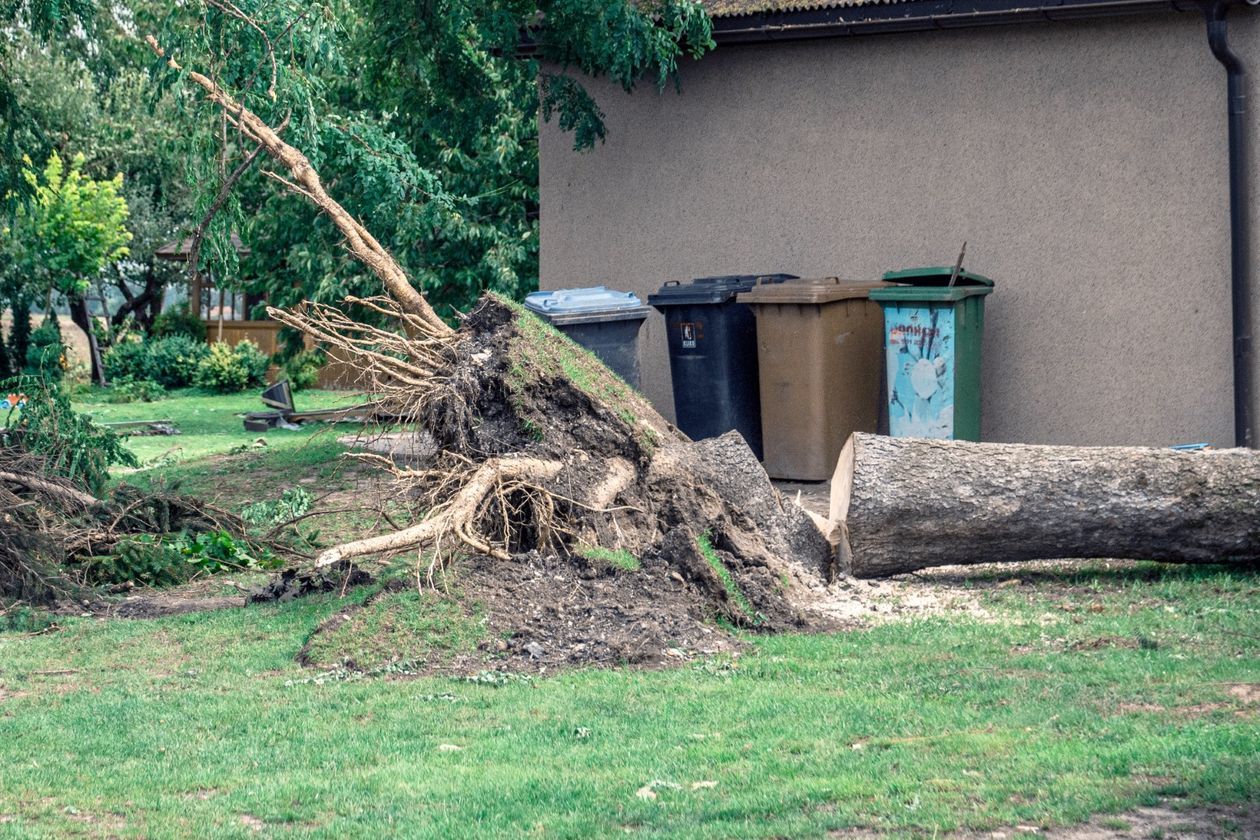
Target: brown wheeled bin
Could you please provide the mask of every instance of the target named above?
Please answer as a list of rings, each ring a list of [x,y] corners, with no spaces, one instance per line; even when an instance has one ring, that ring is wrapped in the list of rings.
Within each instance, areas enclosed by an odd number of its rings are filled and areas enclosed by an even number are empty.
[[[832,476],[838,456],[849,435],[855,431],[876,432],[881,403],[883,316],[880,306],[868,299],[870,290],[892,284],[875,281],[852,281],[831,277],[762,284],[738,297],[739,302],[750,305],[756,320],[765,469],[771,477],[807,481],[824,480]]]

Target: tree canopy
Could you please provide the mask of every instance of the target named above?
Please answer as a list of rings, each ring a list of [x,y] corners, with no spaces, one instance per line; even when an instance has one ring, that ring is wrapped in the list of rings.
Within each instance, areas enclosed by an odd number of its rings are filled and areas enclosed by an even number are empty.
[[[712,45],[707,17],[696,0],[426,0],[408,5],[379,0],[203,0],[182,5],[159,0],[44,3],[0,2],[0,21],[14,33],[0,48],[1,190],[12,208],[33,198],[29,182],[21,177],[21,154],[41,162],[54,150],[66,161],[82,153],[84,175],[102,180],[121,170],[135,234],[132,259],[114,263],[108,274],[130,297],[141,282],[163,284],[167,278],[150,258],[153,250],[183,232],[205,229],[199,268],[213,273],[216,283],[285,306],[306,299],[333,301],[374,288],[361,266],[345,256],[335,225],[277,184],[224,113],[207,108],[185,78],[154,61],[141,39],[150,34],[188,67],[198,67],[307,154],[346,209],[368,227],[444,316],[466,308],[486,289],[517,296],[535,287],[538,268],[538,118],[555,119],[582,150],[600,143],[606,132],[598,105],[584,85],[587,77],[604,77],[623,89],[670,84],[684,56],[699,56]],[[231,241],[236,233],[253,254],[243,263]]]
[[[14,219],[3,232],[0,248],[9,259],[5,272],[10,283],[25,283],[31,296],[56,291],[68,296],[81,295],[87,291],[91,281],[106,265],[127,255],[127,244],[133,237],[126,227],[128,205],[122,194],[122,174],[100,181],[83,174],[84,156],[76,155],[67,167],[58,154],[53,151],[41,172],[34,171],[27,157],[22,174],[31,198],[18,208]]]

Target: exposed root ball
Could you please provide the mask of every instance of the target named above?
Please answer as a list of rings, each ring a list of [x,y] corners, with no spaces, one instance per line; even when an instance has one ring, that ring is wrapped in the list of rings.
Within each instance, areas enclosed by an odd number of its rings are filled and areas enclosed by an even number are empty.
[[[369,554],[417,551],[431,586],[444,563],[468,554],[505,561],[532,553],[565,557],[579,569],[588,557],[611,552],[642,564],[641,572],[684,583],[704,614],[753,629],[772,630],[802,626],[791,595],[804,580],[830,575],[831,549],[806,513],[780,497],[738,434],[693,444],[659,415],[644,398],[605,368],[596,358],[517,305],[488,295],[467,318],[450,344],[447,364],[421,383],[379,359],[380,349],[336,339],[339,320],[324,311],[286,317],[296,327],[313,318],[312,334],[352,354],[362,353],[372,398],[390,414],[419,420],[417,431],[438,443],[438,454],[422,462],[398,462],[373,456],[429,514],[395,533],[375,535],[325,551],[317,563],[326,565]],[[395,335],[387,341],[390,356],[411,359],[432,347]]]

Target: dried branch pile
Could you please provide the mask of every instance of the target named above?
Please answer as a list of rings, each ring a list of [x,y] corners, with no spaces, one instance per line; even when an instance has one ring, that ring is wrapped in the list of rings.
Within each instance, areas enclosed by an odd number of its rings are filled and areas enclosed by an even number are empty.
[[[79,597],[87,588],[86,576],[91,558],[111,554],[121,542],[137,536],[224,531],[236,535],[243,534],[244,524],[234,515],[184,497],[161,494],[143,494],[132,488],[121,487],[107,499],[99,500],[74,486],[71,482],[49,473],[40,458],[16,448],[0,446],[0,600],[47,604],[64,597]]]

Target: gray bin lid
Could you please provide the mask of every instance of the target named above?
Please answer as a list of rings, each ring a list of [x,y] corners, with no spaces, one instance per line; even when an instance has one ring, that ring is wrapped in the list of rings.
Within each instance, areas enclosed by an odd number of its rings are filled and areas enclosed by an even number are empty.
[[[650,311],[634,293],[609,289],[604,286],[534,292],[526,297],[524,303],[526,307],[548,319],[553,324],[591,323],[626,320],[644,319]]]
[[[674,306],[717,304],[722,304],[734,301],[739,293],[748,291],[760,283],[781,283],[786,280],[797,279],[795,275],[780,273],[758,275],[752,274],[715,276],[696,278],[685,284],[675,281],[668,281],[655,293],[648,296],[648,303],[659,310]]]

